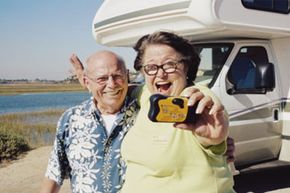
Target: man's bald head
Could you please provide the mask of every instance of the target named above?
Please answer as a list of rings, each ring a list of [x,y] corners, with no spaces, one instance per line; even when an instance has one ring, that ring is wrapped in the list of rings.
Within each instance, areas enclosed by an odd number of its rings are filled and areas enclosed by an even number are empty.
[[[125,74],[127,70],[125,64],[124,60],[119,56],[113,52],[105,50],[104,51],[100,51],[93,54],[87,58],[86,63],[87,65],[85,70],[86,74],[90,73],[91,72],[95,69],[96,66],[108,63],[110,60],[110,62],[115,61],[118,65],[123,71]]]

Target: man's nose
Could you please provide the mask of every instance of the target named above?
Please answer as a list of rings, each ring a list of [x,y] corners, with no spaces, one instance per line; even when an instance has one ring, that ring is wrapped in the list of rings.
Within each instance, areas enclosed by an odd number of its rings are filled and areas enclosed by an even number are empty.
[[[115,80],[114,80],[113,76],[109,76],[107,81],[107,85],[112,87],[113,86],[117,85],[116,84]]]

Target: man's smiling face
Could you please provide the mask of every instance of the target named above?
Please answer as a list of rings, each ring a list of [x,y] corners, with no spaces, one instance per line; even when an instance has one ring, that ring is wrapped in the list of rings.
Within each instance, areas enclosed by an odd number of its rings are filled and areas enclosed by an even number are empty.
[[[88,60],[88,68],[85,80],[88,88],[92,93],[96,102],[96,104],[101,113],[107,114],[108,113],[115,113],[119,111],[125,99],[127,93],[128,87],[128,83],[126,71],[125,66],[119,62],[117,56],[112,53],[108,52],[101,52],[92,58]]]

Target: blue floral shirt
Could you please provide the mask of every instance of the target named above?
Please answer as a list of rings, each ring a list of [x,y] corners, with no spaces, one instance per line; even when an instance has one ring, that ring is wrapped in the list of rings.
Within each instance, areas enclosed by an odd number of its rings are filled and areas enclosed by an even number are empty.
[[[120,191],[124,178],[125,166],[124,162],[120,159],[120,146],[123,139],[128,130],[134,123],[138,109],[137,102],[127,97],[123,107],[114,123],[113,130],[108,137],[100,112],[96,108],[92,98],[75,107],[69,109],[63,114],[58,123],[56,137],[53,150],[51,154],[45,176],[55,181],[60,185],[62,184],[64,179],[70,177],[72,192],[77,193],[114,193]]]

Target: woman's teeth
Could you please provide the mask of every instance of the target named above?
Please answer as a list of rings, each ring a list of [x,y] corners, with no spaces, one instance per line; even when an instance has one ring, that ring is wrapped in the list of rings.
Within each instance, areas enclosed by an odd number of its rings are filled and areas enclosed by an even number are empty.
[[[170,88],[171,84],[170,81],[169,83],[157,83],[156,85],[157,89],[160,93],[162,91],[166,91]]]

